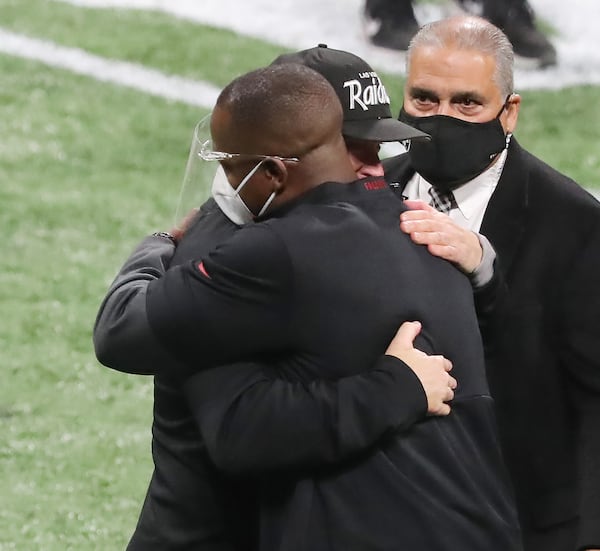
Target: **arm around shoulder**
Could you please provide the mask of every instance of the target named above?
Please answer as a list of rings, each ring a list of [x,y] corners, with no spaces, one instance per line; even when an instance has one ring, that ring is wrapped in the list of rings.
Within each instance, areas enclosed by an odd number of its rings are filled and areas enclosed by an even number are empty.
[[[408,366],[394,356],[382,356],[372,368],[363,373],[334,381],[316,380],[309,383],[291,382],[277,376],[277,369],[257,364],[238,364],[215,368],[196,375],[185,383],[184,390],[211,457],[222,470],[235,475],[257,474],[262,472],[315,467],[340,462],[368,449],[389,432],[406,428],[425,417],[427,410],[427,399],[418,378]]]
[[[101,364],[119,371],[136,374],[154,374],[156,364],[173,360],[162,349],[152,334],[146,315],[146,289],[150,282],[161,277],[166,271],[176,248],[173,242],[162,237],[150,236],[141,242],[126,261],[111,285],[99,309],[93,331],[93,340],[96,357]]]

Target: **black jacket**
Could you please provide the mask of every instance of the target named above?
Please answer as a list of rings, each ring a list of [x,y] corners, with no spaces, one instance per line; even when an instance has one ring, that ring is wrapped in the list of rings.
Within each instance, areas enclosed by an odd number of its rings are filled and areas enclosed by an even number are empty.
[[[359,373],[375,361],[403,320],[420,319],[424,327],[418,346],[426,351],[440,353],[452,359],[459,384],[451,416],[426,418],[401,432],[394,432],[367,453],[342,465],[261,479],[261,549],[367,549],[506,550],[521,549],[516,517],[497,442],[492,402],[485,377],[482,349],[469,281],[449,264],[430,255],[425,248],[414,245],[398,228],[398,216],[404,208],[383,183],[360,181],[351,185],[323,184],[267,221],[241,229],[232,239],[201,260],[174,269],[148,285],[146,305],[149,324],[164,347],[179,358],[178,374],[183,379],[200,368],[243,359],[279,359],[279,372],[292,381],[308,385],[317,378],[337,379]],[[254,445],[269,448],[272,437],[266,431]],[[406,381],[415,395],[423,392],[417,380]],[[228,432],[227,419],[220,426],[220,432]]]
[[[513,138],[501,178],[484,215],[481,231],[490,241],[498,254],[497,264],[506,282],[506,296],[484,338],[489,383],[496,405],[504,452],[515,486],[524,534],[544,530],[575,518],[578,525],[578,537],[569,545],[568,550],[600,547],[600,356],[597,349],[600,339],[600,204],[578,185],[527,152]],[[414,172],[405,154],[385,162],[387,178],[401,191]]]
[[[316,380],[307,385],[281,378],[273,362],[236,364],[205,372],[206,384],[198,377],[187,385],[187,391],[193,395],[208,390],[214,404],[218,396],[221,410],[205,415],[202,400],[193,399],[189,408],[184,392],[174,374],[174,359],[148,338],[144,285],[164,274],[169,266],[187,263],[204,255],[239,229],[224,216],[213,200],[208,200],[176,249],[167,239],[148,237],[133,252],[112,284],[100,308],[94,329],[94,343],[98,359],[106,365],[128,373],[153,374],[161,367],[154,379],[154,405],[152,431],[152,451],[154,470],[137,526],[128,547],[129,551],[224,551],[253,549],[256,529],[254,486],[251,481],[223,476],[222,471],[243,475],[271,469],[278,470],[336,463],[365,450],[389,431],[404,427],[423,417],[426,407],[424,393],[414,390],[414,374],[396,358],[383,356],[359,374],[338,380]],[[230,417],[230,432],[216,432],[214,418],[231,410],[231,388],[211,385],[210,378],[221,370],[219,380],[244,385],[243,398],[233,400],[237,417]],[[265,433],[273,437],[261,447],[253,444]],[[257,423],[247,423],[246,419],[261,420]]]

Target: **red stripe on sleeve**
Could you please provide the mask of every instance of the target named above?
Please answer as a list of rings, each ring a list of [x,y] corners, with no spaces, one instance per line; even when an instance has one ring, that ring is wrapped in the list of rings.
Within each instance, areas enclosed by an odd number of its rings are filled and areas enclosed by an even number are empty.
[[[206,277],[210,279],[211,278],[209,274],[207,272],[203,264],[203,262],[201,262],[197,264],[197,266],[198,270]]]

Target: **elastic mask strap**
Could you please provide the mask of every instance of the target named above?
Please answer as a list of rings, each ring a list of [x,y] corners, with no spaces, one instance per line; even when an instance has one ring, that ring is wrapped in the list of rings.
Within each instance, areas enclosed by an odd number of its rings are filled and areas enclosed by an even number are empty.
[[[510,99],[513,94],[511,93],[512,94],[508,94],[502,107],[495,118],[498,120],[504,110],[507,109],[509,102]],[[512,137],[512,133],[508,132],[505,136],[505,149],[508,149]]]
[[[509,102],[510,99],[513,94],[511,93],[507,95],[507,96],[504,103],[501,108],[497,114],[495,118],[498,119],[505,109],[507,109]]]
[[[236,189],[234,195],[239,195],[242,189],[257,171],[262,164],[263,164],[266,159],[263,159],[247,174]]]
[[[260,210],[257,216],[259,217],[264,214],[267,209],[276,196],[277,195],[276,191],[273,191],[263,206]]]

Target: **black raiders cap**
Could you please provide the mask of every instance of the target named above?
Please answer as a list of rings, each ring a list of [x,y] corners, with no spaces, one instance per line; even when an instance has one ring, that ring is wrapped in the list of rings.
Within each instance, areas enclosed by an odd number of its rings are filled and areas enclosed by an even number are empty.
[[[376,72],[361,58],[348,52],[329,48],[324,44],[320,44],[316,47],[293,53],[283,54],[276,58],[271,64],[295,63],[307,66],[324,76],[334,88],[342,104],[344,112],[343,134],[351,138],[383,142],[401,141],[415,139],[426,139],[430,136],[392,117],[389,98],[384,86]]]

